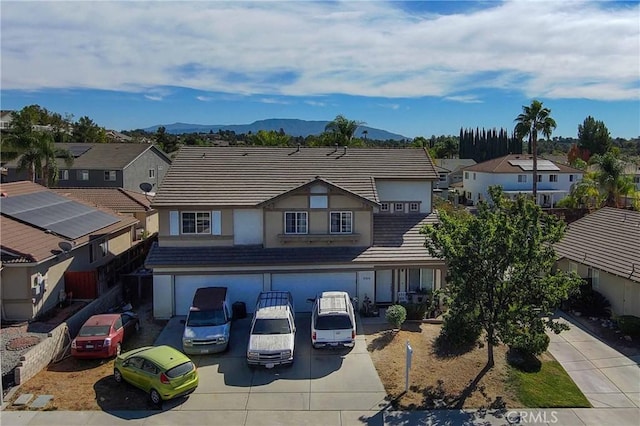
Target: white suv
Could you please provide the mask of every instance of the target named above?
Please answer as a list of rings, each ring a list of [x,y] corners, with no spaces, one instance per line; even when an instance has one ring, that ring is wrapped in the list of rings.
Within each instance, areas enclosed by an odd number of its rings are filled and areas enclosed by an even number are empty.
[[[331,347],[342,347],[340,346],[353,347],[355,344],[356,332],[356,323],[353,304],[347,292],[332,291],[321,293],[315,300],[312,312],[311,321],[311,335],[312,345],[314,348]]]
[[[291,294],[285,291],[270,291],[260,293],[256,305],[255,313],[253,317],[247,351],[247,361],[250,366],[262,365],[268,368],[284,364],[293,364],[295,336],[296,329],[295,324],[293,301]]]

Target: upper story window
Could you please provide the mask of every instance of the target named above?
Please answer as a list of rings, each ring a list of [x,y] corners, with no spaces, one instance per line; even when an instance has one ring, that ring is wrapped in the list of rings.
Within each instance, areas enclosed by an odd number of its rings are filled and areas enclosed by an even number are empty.
[[[309,202],[310,208],[315,209],[324,209],[328,208],[328,196],[326,195],[310,195],[309,200]]]
[[[526,183],[527,181],[527,175],[518,175],[518,182],[521,183]]]
[[[473,176],[473,180],[476,180],[476,174],[474,171]]]
[[[155,169],[149,169],[149,173],[148,176],[150,179],[154,179],[156,176]]]
[[[575,175],[571,174],[569,176],[569,181],[572,182],[574,181],[574,176]]]
[[[308,221],[308,217],[307,212],[285,212],[285,234],[306,234],[308,229],[307,225]]]
[[[69,170],[65,169],[61,169],[60,171],[59,169],[59,180],[69,180]]]
[[[445,173],[440,173],[439,176],[439,181],[444,182],[448,181],[447,180],[447,174]]]
[[[107,181],[115,181],[116,179],[116,171],[114,170],[108,170],[104,171],[104,180]]]
[[[418,212],[419,210],[419,203],[415,202],[411,202],[410,204],[409,202],[409,211],[412,212]]]
[[[465,172],[464,175],[464,179],[469,179],[469,172]]]
[[[633,182],[637,184],[640,183],[640,176],[635,176],[634,175]]]
[[[543,178],[542,180],[543,176],[540,174],[538,174],[537,177],[537,182],[542,182]]]
[[[330,212],[330,233],[352,233],[352,212],[348,211],[344,211],[340,212]]]
[[[549,177],[549,182],[558,182],[558,175],[556,174],[550,174]]]
[[[390,208],[389,203],[381,203],[380,206],[380,211],[383,212],[388,212]]]
[[[211,234],[211,212],[181,212],[181,229],[183,234]]]
[[[404,212],[404,203],[394,203],[394,212]]]
[[[77,173],[77,179],[83,181],[88,181],[89,179],[89,171],[87,170],[78,170]]]

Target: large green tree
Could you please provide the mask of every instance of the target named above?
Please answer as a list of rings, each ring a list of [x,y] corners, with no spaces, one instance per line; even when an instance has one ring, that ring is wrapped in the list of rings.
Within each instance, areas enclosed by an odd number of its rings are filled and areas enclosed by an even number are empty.
[[[342,115],[337,115],[334,120],[330,121],[325,127],[325,132],[328,132],[334,135],[335,139],[335,143],[345,146],[349,146],[358,128],[365,123],[361,121],[350,120]]]
[[[603,196],[605,205],[612,207],[621,207],[625,204],[623,201],[624,197],[633,195],[636,189],[631,177],[624,175],[625,163],[619,159],[614,152],[609,151],[602,155],[595,155],[590,159],[590,163],[596,166],[595,174],[595,178],[599,185]]]
[[[583,123],[578,126],[578,146],[582,152],[586,152],[586,160],[588,160],[591,155],[602,155],[609,151],[612,145],[612,141],[609,131],[603,121],[596,120],[592,117],[588,116]]]
[[[514,130],[517,137],[521,139],[528,137],[529,145],[529,151],[533,156],[533,181],[532,186],[533,198],[537,203],[537,148],[538,132],[542,133],[549,140],[553,130],[557,127],[555,120],[550,115],[550,109],[543,107],[543,103],[537,100],[533,100],[530,106],[522,106],[523,112],[515,119],[516,125]]]
[[[564,327],[549,315],[581,282],[577,275],[551,271],[556,259],[553,244],[561,239],[566,225],[560,219],[545,213],[528,197],[520,196],[514,201],[505,197],[500,187],[490,187],[491,200],[479,202],[477,215],[452,215],[441,211],[439,224],[426,226],[422,231],[427,236],[425,246],[432,255],[446,260],[448,268],[447,285],[444,292],[452,312],[475,313],[468,318],[485,331],[487,343],[487,368],[494,366],[494,347],[501,342],[518,347],[526,340],[530,341],[542,338],[546,327],[559,333]]]
[[[82,116],[77,122],[72,125],[72,139],[74,142],[87,143],[106,143],[106,133],[105,129],[99,126],[91,119],[87,116]]]

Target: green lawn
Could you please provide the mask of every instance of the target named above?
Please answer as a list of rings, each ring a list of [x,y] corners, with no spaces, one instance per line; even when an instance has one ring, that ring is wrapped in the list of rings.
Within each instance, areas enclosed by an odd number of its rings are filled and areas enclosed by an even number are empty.
[[[543,361],[540,370],[535,372],[526,372],[512,366],[510,368],[510,381],[520,401],[524,407],[531,408],[591,407],[590,403],[578,388],[567,373],[557,361]]]

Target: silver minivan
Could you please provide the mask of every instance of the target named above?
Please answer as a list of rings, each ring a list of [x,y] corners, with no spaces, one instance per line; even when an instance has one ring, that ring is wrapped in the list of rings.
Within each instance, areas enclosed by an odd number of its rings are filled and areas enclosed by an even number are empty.
[[[197,289],[185,323],[185,327],[182,340],[184,353],[192,355],[223,352],[228,348],[232,316],[228,299],[226,287],[206,287]]]
[[[334,347],[352,347],[355,345],[356,331],[356,323],[354,309],[353,305],[348,293],[339,291],[322,292],[315,300],[312,312],[311,323],[311,337],[313,348]]]

